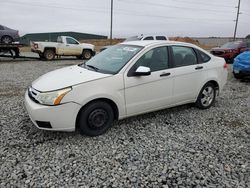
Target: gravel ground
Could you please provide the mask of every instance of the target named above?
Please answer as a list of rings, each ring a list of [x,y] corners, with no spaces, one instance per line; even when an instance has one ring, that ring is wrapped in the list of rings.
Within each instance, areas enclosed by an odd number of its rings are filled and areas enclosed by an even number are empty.
[[[190,105],[186,105],[157,112],[131,118],[117,122],[106,134],[93,138],[82,136],[78,132],[72,133],[48,132],[37,129],[30,120],[24,106],[24,92],[34,79],[48,71],[80,62],[75,60],[56,61],[52,62],[34,61],[10,61],[0,60],[0,169],[0,187],[140,187],[218,187],[231,188],[250,187],[250,80],[236,81],[231,75],[224,91],[212,108],[205,110],[200,110]]]

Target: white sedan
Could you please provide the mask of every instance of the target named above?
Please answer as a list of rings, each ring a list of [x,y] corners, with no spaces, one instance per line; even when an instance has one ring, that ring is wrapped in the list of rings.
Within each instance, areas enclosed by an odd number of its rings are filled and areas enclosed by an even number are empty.
[[[169,41],[136,41],[132,42],[127,42],[116,45],[100,53],[85,63],[78,65],[67,67],[47,73],[34,81],[25,94],[25,101],[26,107],[32,121],[38,128],[46,130],[67,131],[73,131],[79,126],[81,133],[91,136],[96,136],[102,134],[109,129],[114,120],[118,120],[132,116],[188,103],[195,103],[198,108],[202,109],[206,109],[212,106],[216,97],[222,90],[227,80],[227,65],[224,59],[211,55],[204,50],[192,44]]]

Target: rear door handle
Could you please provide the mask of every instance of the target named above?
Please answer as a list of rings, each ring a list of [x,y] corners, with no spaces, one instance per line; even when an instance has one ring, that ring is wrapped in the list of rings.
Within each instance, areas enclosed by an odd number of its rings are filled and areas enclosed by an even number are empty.
[[[162,77],[171,75],[171,73],[163,73],[159,76]]]
[[[194,69],[196,70],[203,69],[203,66],[198,66]]]

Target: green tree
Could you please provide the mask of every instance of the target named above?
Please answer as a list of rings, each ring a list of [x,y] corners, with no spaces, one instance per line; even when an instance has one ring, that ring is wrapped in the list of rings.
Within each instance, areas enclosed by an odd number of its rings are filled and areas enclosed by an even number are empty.
[[[249,39],[250,39],[250,35],[247,35],[246,38]]]

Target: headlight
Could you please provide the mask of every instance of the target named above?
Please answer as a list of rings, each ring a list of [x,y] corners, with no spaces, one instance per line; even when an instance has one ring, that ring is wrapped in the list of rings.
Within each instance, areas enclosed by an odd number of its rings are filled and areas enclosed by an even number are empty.
[[[66,94],[72,90],[71,88],[66,88],[64,89],[50,92],[38,93],[37,97],[36,95],[36,100],[40,102],[39,103],[46,105],[58,105],[62,102],[61,101]]]

